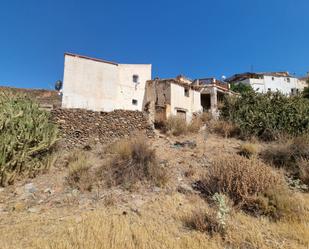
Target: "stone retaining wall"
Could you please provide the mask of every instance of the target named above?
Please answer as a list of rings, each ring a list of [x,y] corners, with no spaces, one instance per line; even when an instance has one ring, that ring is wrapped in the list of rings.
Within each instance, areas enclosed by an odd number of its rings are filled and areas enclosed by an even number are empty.
[[[149,137],[154,137],[154,131],[149,123],[146,115],[141,112],[135,111],[116,110],[112,112],[97,112],[80,109],[55,109],[51,111],[51,117],[52,121],[58,124],[61,136],[62,136],[65,147],[70,147],[83,146],[94,141],[104,143],[111,142],[119,138],[128,136],[133,133],[139,132],[143,132]]]

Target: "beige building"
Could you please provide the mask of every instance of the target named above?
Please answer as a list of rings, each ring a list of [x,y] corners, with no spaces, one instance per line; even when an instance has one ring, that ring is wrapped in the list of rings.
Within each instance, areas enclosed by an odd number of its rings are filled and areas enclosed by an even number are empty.
[[[183,117],[187,122],[191,121],[194,114],[197,113],[202,112],[201,99],[200,92],[196,90],[191,86],[191,82],[183,77],[178,77],[174,79],[158,79],[152,80],[147,82],[146,91],[146,107],[149,112],[151,118],[153,122],[160,122],[166,120],[169,116],[173,115]]]
[[[131,110],[137,110],[142,111],[144,104],[145,87],[146,81],[151,80],[151,64],[120,64],[103,60],[88,57],[74,54],[65,53],[63,88],[62,107],[67,108],[79,108],[97,111],[112,111],[116,109]]]

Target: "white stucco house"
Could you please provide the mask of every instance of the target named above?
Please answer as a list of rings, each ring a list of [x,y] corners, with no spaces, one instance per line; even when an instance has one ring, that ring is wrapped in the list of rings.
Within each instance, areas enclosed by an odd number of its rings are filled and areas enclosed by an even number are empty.
[[[116,109],[143,111],[145,88],[146,81],[151,80],[151,64],[121,64],[69,53],[65,53],[63,86],[62,93],[62,108],[81,108],[96,111],[112,111]]]
[[[177,77],[169,79],[155,79],[147,82],[146,91],[146,103],[149,104],[149,108],[151,116],[153,122],[158,122],[165,121],[170,115],[177,116],[184,118],[187,122],[191,121],[194,114],[202,112],[203,110],[201,103],[201,95],[199,91],[194,88],[191,84],[192,82],[182,76]]]
[[[242,83],[251,85],[254,90],[261,93],[265,93],[269,91],[275,92],[278,91],[284,94],[289,95],[294,95],[300,93],[306,86],[303,81],[294,76],[292,76],[287,72],[272,72],[268,73],[248,73],[236,74],[225,81],[232,83]]]

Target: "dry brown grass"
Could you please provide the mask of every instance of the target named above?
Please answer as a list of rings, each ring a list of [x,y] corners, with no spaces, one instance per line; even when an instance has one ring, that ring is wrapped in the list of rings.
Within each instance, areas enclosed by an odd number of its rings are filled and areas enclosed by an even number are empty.
[[[304,212],[304,206],[302,200],[296,197],[295,193],[288,189],[287,185],[282,175],[276,172],[270,167],[255,158],[249,159],[236,155],[234,156],[225,156],[215,161],[204,178],[198,182],[197,187],[200,191],[208,197],[216,193],[223,193],[229,196],[234,203],[235,206],[255,216],[264,215],[276,220],[281,219],[297,219],[301,218]]]
[[[209,112],[203,112],[199,117],[202,122],[206,124],[207,123],[209,123],[213,118],[211,113]]]
[[[165,124],[165,128],[166,132],[176,136],[184,135],[190,133],[198,133],[200,129],[203,125],[203,123],[202,119],[198,116],[199,117],[194,117],[190,123],[187,123],[186,120],[180,117],[174,116],[170,116],[167,120]]]
[[[186,120],[180,117],[175,116],[171,116],[167,119],[166,124],[166,128],[167,132],[175,136],[177,136],[185,134],[188,132],[188,128],[187,125]]]
[[[226,121],[222,120],[212,120],[209,125],[210,131],[211,131],[222,136],[226,138],[233,137],[239,135],[239,129],[231,122]]]
[[[266,161],[280,167],[289,167],[294,164],[295,164],[296,160],[303,158],[305,159],[309,159],[309,136],[302,136],[293,138],[286,137],[288,138],[281,138],[278,142],[274,143],[267,148],[261,154],[262,158]]]
[[[256,156],[258,152],[258,149],[256,144],[250,143],[244,143],[240,146],[238,154],[245,157],[250,158],[248,157]]]
[[[114,148],[112,152],[113,156],[106,166],[105,164],[101,169],[103,172],[102,176],[107,182],[109,186],[121,185],[127,188],[130,188],[139,182],[148,181],[160,186],[165,184],[167,180],[167,176],[166,171],[159,163],[154,149],[152,149],[148,143],[146,138],[142,136],[138,136],[138,137],[127,140],[126,139],[118,141],[112,148]]]
[[[184,249],[188,248],[197,249],[205,248],[210,249],[238,248],[245,249],[251,248],[268,249],[307,249],[309,245],[309,231],[308,227],[309,213],[308,209],[300,221],[282,220],[284,221],[273,222],[263,217],[257,218],[247,215],[242,212],[234,212],[223,240],[220,235],[211,237],[204,233],[186,229],[183,223],[183,218],[191,215],[197,206],[208,212],[209,208],[207,204],[196,196],[187,196],[180,194],[167,195],[163,194],[140,209],[141,215],[131,212],[123,215],[123,207],[114,207],[95,210],[89,213],[85,212],[79,215],[83,219],[78,221],[72,215],[74,210],[60,210],[51,214],[44,214],[44,220],[41,214],[22,214],[10,215],[7,219],[3,217],[0,225],[1,239],[1,249],[78,249],[82,248],[101,249],[143,249],[147,248],[160,249]],[[309,195],[300,194],[305,198],[306,206],[309,206]],[[70,216],[64,219],[59,217]]]
[[[90,169],[92,166],[92,162],[88,155],[83,151],[74,151],[72,154],[68,163],[69,172],[67,177],[66,178],[67,183],[70,187],[75,188],[81,191],[91,191],[93,185],[96,180],[94,174],[93,175],[91,171],[90,173]]]
[[[223,236],[225,234],[225,230],[220,224],[217,218],[217,214],[213,210],[209,211],[205,211],[200,209],[198,209],[194,211],[193,210],[192,214],[184,218],[184,223],[188,228],[196,230],[202,232],[207,232],[211,237],[215,234],[219,234]]]
[[[217,193],[222,193],[226,194],[234,201],[236,205],[245,202],[249,197],[257,195],[264,192],[270,188],[279,184],[282,180],[281,176],[265,164],[256,159],[248,159],[237,155],[225,156],[220,157],[213,163],[204,177],[199,183],[199,187],[207,196],[211,196]]]
[[[188,132],[193,133],[198,133],[202,126],[203,126],[203,122],[202,121],[199,117],[194,117],[196,118],[193,118],[191,122],[187,125],[187,128]]]
[[[306,184],[309,185],[309,159],[302,159],[304,158],[300,159],[297,163],[299,170],[299,176],[301,181]]]

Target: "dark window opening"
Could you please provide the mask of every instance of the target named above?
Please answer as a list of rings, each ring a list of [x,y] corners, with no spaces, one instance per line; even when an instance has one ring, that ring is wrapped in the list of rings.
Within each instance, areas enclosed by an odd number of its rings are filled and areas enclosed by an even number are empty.
[[[189,97],[189,89],[185,88],[184,89],[184,95],[187,97]]]
[[[287,78],[287,82],[290,82],[290,78]]]
[[[133,81],[134,83],[138,83],[139,79],[139,76],[135,74],[134,76],[133,74]]]
[[[138,100],[134,99],[132,99],[132,104],[134,105],[138,105]]]

